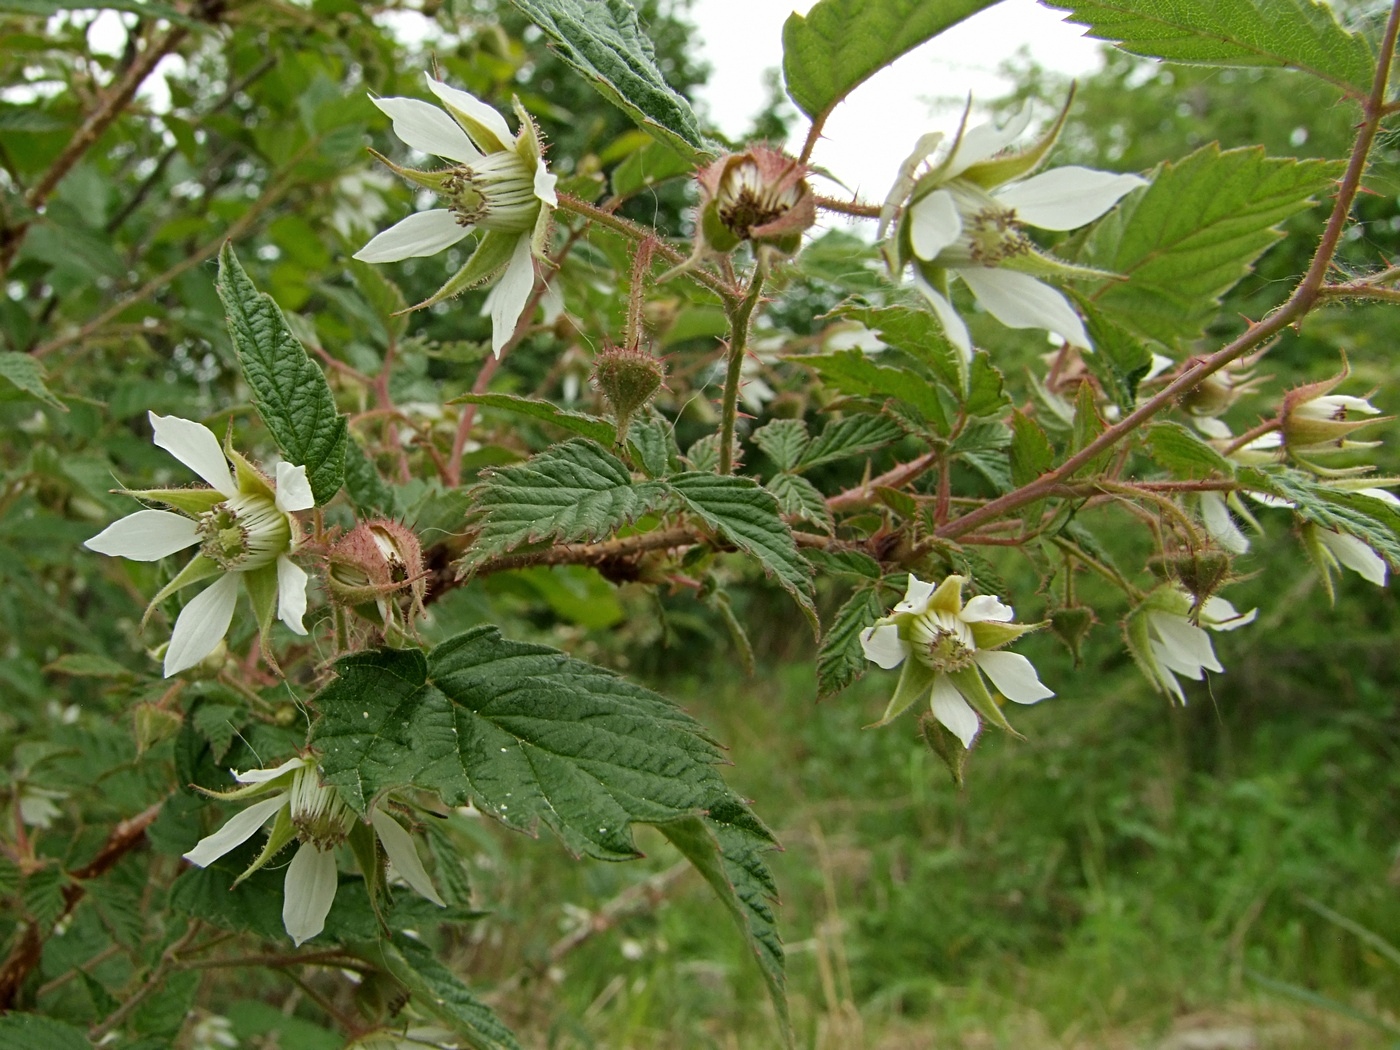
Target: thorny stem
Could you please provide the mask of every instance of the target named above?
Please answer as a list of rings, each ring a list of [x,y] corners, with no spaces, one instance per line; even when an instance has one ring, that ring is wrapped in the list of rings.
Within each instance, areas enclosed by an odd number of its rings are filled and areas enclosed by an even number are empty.
[[[1223,455],[1229,456],[1254,440],[1281,427],[1281,422],[1277,417],[1263,422],[1235,438],[1223,451]]]
[[[881,214],[880,206],[866,204],[855,200],[845,201],[835,198],[818,196],[814,199],[816,206],[826,211],[862,218],[879,218]]]
[[[623,337],[623,346],[630,349],[640,345],[643,327],[643,312],[645,304],[645,289],[652,262],[653,253],[658,242],[651,237],[639,243],[634,254],[629,290],[628,312]]]
[[[1310,267],[1287,301],[1265,320],[1251,324],[1244,333],[1213,354],[1196,362],[1168,385],[1059,466],[1028,483],[937,529],[939,538],[954,539],[1043,497],[1106,449],[1111,448],[1204,379],[1300,320],[1316,305],[1360,186],[1368,157],[1383,117],[1385,92],[1400,25],[1400,0],[1392,6],[1381,43],[1376,73],[1343,179],[1339,184],[1333,208]]]
[[[766,274],[766,267],[761,253],[747,294],[737,306],[729,311],[730,335],[726,376],[722,399],[718,473],[724,475],[732,472],[734,436],[738,409],[738,396],[743,362],[747,349],[749,323],[754,309],[760,298]]]

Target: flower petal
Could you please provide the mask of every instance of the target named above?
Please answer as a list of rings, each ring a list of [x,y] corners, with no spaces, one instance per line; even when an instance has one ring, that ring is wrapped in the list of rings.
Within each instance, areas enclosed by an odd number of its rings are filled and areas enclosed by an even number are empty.
[[[1388,565],[1368,544],[1355,537],[1330,530],[1320,529],[1317,534],[1319,540],[1344,566],[1356,572],[1369,582],[1382,587],[1386,585],[1388,574]]]
[[[333,903],[338,885],[338,875],[333,851],[322,851],[310,843],[302,843],[288,867],[284,882],[284,899],[282,915],[285,930],[297,946],[323,932],[326,917]]]
[[[937,588],[937,584],[920,580],[911,573],[908,577],[905,596],[893,609],[892,613],[912,613],[919,616],[927,610],[929,600]]]
[[[485,306],[492,319],[492,352],[499,358],[503,348],[514,334],[535,283],[535,273],[529,238],[522,236],[517,242],[503,275],[488,295]]]
[[[492,107],[467,92],[450,86],[429,76],[427,78],[430,89],[449,110],[457,110],[471,121],[481,125],[500,141],[496,143],[486,142],[479,143],[487,152],[495,152],[497,148],[505,150],[515,140],[504,117]]]
[[[394,132],[405,144],[421,152],[466,164],[481,161],[482,155],[456,121],[444,110],[428,102],[413,98],[392,97],[388,98],[372,98],[373,103],[392,120]]]
[[[973,266],[957,270],[982,305],[1004,325],[1014,328],[1042,328],[1059,335],[1074,346],[1093,348],[1081,321],[1063,295],[1030,275],[1001,268]]]
[[[910,653],[909,643],[899,637],[898,629],[893,623],[865,628],[860,635],[860,640],[864,653],[868,659],[884,669],[891,669],[901,664]]]
[[[144,562],[155,561],[193,545],[199,542],[196,523],[189,518],[171,512],[147,509],[135,512],[113,523],[100,533],[84,542],[84,546],[98,553]]]
[[[944,329],[945,334],[949,340],[962,354],[965,359],[970,360],[972,356],[972,347],[969,334],[965,324],[947,298],[916,274],[914,280],[915,287],[925,296]]]
[[[1239,613],[1229,601],[1217,596],[1211,596],[1202,606],[1200,616],[1201,623],[1214,630],[1233,630],[1253,622],[1258,610],[1251,610],[1246,613]]]
[[[459,224],[453,213],[442,208],[413,213],[393,226],[377,235],[352,257],[357,260],[372,263],[394,262],[409,258],[433,255],[464,238],[469,229]]]
[[[257,769],[240,772],[234,771],[233,775],[236,780],[244,784],[264,783],[275,779],[298,768],[312,764],[308,759],[299,756],[288,760],[277,767],[269,769]]]
[[[289,793],[282,792],[245,808],[232,817],[214,833],[201,839],[191,850],[182,855],[184,859],[202,869],[251,838],[289,799]]]
[[[977,715],[945,674],[939,673],[935,678],[931,693],[931,710],[938,721],[959,738],[965,748],[969,749],[980,728],[980,722]]]
[[[1183,616],[1162,612],[1151,614],[1150,625],[1160,641],[1160,645],[1154,647],[1161,662],[1173,670],[1199,680],[1202,668],[1220,672],[1223,668],[1216,658],[1208,634],[1202,629],[1193,625]]]
[[[417,893],[441,907],[446,906],[436,890],[421,861],[410,834],[389,814],[376,807],[370,811],[370,820],[383,846],[389,862],[395,870]]]
[[[1205,491],[1200,494],[1200,510],[1202,520],[1209,535],[1226,550],[1235,554],[1245,554],[1250,548],[1250,542],[1234,522],[1228,510],[1224,494],[1217,491]]]
[[[175,416],[160,416],[150,411],[147,415],[154,432],[153,443],[168,452],[222,494],[231,498],[239,494],[228,466],[227,461],[217,437],[202,424]]]
[[[238,580],[234,573],[225,573],[211,585],[191,600],[181,611],[174,626],[164,659],[164,676],[169,677],[199,663],[216,648],[227,632],[234,612],[238,590]]]
[[[1148,183],[1137,175],[1107,172],[1076,166],[1066,166],[1053,169],[1024,180],[1006,185],[995,193],[996,200],[1016,210],[1018,219],[1034,227],[1059,231],[1076,229],[1104,214],[1129,192]]]
[[[962,232],[962,223],[952,194],[945,190],[938,190],[929,194],[910,207],[909,226],[911,242],[914,252],[920,258],[931,261],[945,248],[954,243]]]
[[[294,465],[282,460],[276,468],[275,505],[280,511],[289,512],[311,509],[315,503],[314,496],[307,475],[307,471],[305,465]]]
[[[544,160],[540,159],[537,163],[534,178],[534,192],[537,198],[552,209],[558,207],[558,200],[555,188],[557,181],[557,177],[549,172]]]
[[[302,622],[307,606],[307,593],[308,574],[285,555],[277,557],[278,617],[293,633],[306,636],[307,631]]]
[[[1003,127],[999,128],[992,124],[983,124],[966,131],[957,145],[945,166],[939,170],[943,180],[953,179],[971,166],[989,158],[998,153],[1022,134],[1028,126],[1031,118],[1030,106],[1026,106]]]
[[[1232,430],[1222,421],[1213,417],[1193,417],[1192,422],[1198,431],[1210,438],[1221,440],[1233,438]]]
[[[978,595],[968,601],[959,615],[963,621],[968,623],[984,621],[1010,622],[1014,616],[1014,610],[994,596],[988,595]]]
[[[1002,651],[980,651],[975,654],[974,661],[991,680],[994,686],[1008,699],[1021,704],[1031,704],[1054,695],[1038,678],[1038,674],[1030,660],[1019,654]]]

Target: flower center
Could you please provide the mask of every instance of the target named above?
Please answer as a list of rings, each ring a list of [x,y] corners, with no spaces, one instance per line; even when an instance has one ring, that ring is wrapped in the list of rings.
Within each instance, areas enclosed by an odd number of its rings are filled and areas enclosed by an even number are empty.
[[[287,515],[276,507],[272,500],[262,495],[240,495],[217,505],[199,518],[196,529],[202,540],[201,553],[228,571],[249,571],[268,564],[290,549],[292,533]]]
[[[952,197],[962,225],[961,234],[956,242],[940,253],[939,262],[950,265],[967,264],[993,267],[1012,257],[1028,253],[1033,248],[1014,209],[1009,208],[978,187],[955,180],[944,188]]]
[[[441,192],[459,224],[519,233],[532,229],[539,213],[540,201],[535,192],[534,174],[517,154],[509,150],[487,155],[472,164],[454,167],[443,180]]]
[[[335,789],[321,785],[317,768],[313,765],[306,765],[295,772],[291,789],[289,816],[300,841],[311,843],[324,852],[334,848],[347,838],[354,821],[354,814]]]
[[[724,225],[740,237],[749,238],[753,229],[762,227],[778,219],[794,207],[801,198],[797,184],[784,185],[764,180],[756,162],[746,161],[732,166],[725,174],[718,196],[718,213]]]
[[[915,656],[934,671],[955,672],[963,670],[972,665],[976,647],[970,628],[958,617],[949,613],[931,610],[915,618],[910,627],[909,640]]]

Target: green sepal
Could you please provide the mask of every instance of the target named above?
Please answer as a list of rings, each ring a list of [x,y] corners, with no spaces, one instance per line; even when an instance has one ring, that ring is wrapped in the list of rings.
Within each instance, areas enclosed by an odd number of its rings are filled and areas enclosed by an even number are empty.
[[[927,608],[956,616],[961,612],[962,608],[961,592],[967,578],[959,575],[950,575],[943,580],[935,591],[929,596]]]
[[[1128,614],[1123,624],[1123,636],[1128,649],[1143,675],[1158,691],[1170,699],[1176,696],[1176,679],[1171,671],[1160,666],[1151,649],[1147,613],[1157,610],[1186,615],[1189,611],[1191,600],[1167,584],[1155,590],[1141,603]]]
[[[278,810],[268,835],[267,841],[258,855],[245,871],[234,882],[231,888],[236,887],[245,879],[267,864],[287,843],[296,837],[296,831],[290,819],[290,804]]]
[[[978,650],[983,651],[1000,649],[1026,634],[1040,629],[1047,625],[1048,621],[1032,624],[1011,623],[987,620],[968,623]]]
[[[916,701],[928,695],[931,691],[936,672],[924,665],[921,661],[911,657],[904,660],[903,669],[894,693],[880,720],[866,728],[871,728],[885,725],[901,714]]]
[[[710,201],[705,204],[700,217],[700,223],[703,242],[710,250],[721,253],[731,252],[742,240],[722,221],[717,202]]]
[[[461,125],[473,142],[482,153],[487,154],[508,151],[514,143],[502,140],[490,129],[476,120],[469,114],[457,108],[444,99],[438,99],[438,103]]]
[[[976,666],[970,666],[960,671],[947,673],[950,680],[958,691],[986,721],[1018,737],[1022,736],[1014,730],[988,690],[979,670]]]
[[[432,296],[410,308],[409,311],[423,309],[455,296],[468,289],[490,280],[508,264],[521,233],[492,230],[486,232],[465,264]]]
[[[527,167],[533,177],[537,169],[537,164],[543,151],[537,128],[518,96],[512,96],[512,107],[520,123],[520,132],[510,147]]]
[[[1336,598],[1334,577],[1338,569],[1337,559],[1320,540],[1318,527],[1311,523],[1305,523],[1301,531],[1301,537],[1304,548],[1317,571],[1319,577],[1330,604],[1335,605]]]
[[[1076,92],[1076,85],[1072,84],[1065,104],[1052,127],[1029,149],[1005,156],[993,157],[973,165],[964,170],[959,177],[987,189],[995,187],[1030,174],[1045,159],[1057,140],[1063,128]]]
[[[223,568],[202,554],[198,554],[168,583],[154,596],[143,615],[141,623],[143,627],[154,609],[161,603],[175,593],[185,587],[223,572]]]
[[[964,768],[970,752],[958,737],[945,727],[930,711],[922,714],[919,720],[919,728],[922,737],[932,752],[940,758],[949,772],[955,784],[960,787],[964,784]]]
[[[1072,264],[1032,248],[1009,257],[999,264],[1002,268],[1040,277],[1048,277],[1067,280],[1121,281],[1127,279],[1120,275],[1100,269]]]
[[[369,149],[371,154],[396,174],[410,182],[440,195],[445,195],[443,187],[453,173],[453,169],[431,172],[422,171],[398,165],[373,149]]]
[[[259,495],[275,502],[276,496],[275,490],[265,475],[249,460],[231,446],[226,438],[224,448],[225,454],[234,467],[234,478],[241,495]]]
[[[260,647],[262,654],[272,668],[281,672],[271,650],[271,630],[277,607],[278,589],[277,563],[275,561],[242,574],[252,603],[259,629]]]
[[[375,834],[371,826],[357,819],[348,834],[348,843],[363,876],[371,907],[380,924],[387,928],[381,909],[381,899],[385,886],[385,874]]]
[[[121,494],[144,501],[161,503],[192,515],[199,515],[207,512],[228,498],[217,490],[205,488],[176,488],[172,489],[149,489],[141,490],[123,489],[115,490]]]

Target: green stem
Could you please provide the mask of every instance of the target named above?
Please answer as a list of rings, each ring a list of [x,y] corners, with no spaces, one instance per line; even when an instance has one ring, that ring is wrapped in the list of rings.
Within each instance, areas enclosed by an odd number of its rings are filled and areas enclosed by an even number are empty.
[[[737,404],[743,360],[746,352],[750,319],[760,297],[766,274],[766,267],[761,254],[746,296],[729,312],[730,328],[730,342],[725,383],[723,392],[718,473],[729,474],[733,468],[733,449],[737,412]]]

